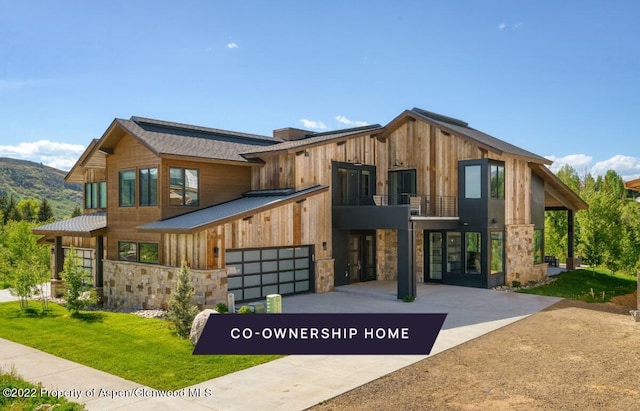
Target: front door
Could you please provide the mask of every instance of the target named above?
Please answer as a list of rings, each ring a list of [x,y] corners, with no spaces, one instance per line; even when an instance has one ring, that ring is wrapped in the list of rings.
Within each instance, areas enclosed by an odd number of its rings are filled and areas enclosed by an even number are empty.
[[[349,247],[348,271],[349,277],[349,283],[376,280],[375,243],[375,232],[368,232],[366,233],[351,233],[349,236],[348,248]]]
[[[427,239],[425,246],[426,250],[425,255],[426,259],[425,263],[425,267],[427,267],[427,281],[442,282],[443,266],[443,259],[442,255],[443,251],[443,232],[425,232],[425,236]]]

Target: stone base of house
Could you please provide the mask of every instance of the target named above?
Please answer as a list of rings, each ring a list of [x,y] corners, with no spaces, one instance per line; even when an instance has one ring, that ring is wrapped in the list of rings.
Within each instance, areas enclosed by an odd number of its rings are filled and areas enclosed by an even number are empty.
[[[377,276],[376,280],[397,280],[397,273],[398,269],[397,254],[398,241],[397,230],[382,229],[376,231],[377,240],[376,245],[377,265],[376,270]]]
[[[507,259],[506,264],[506,273],[505,284],[509,286],[515,281],[525,284],[530,281],[537,281],[547,276],[547,264],[534,264],[533,258],[534,250],[533,237],[534,225],[530,224],[522,224],[520,225],[510,225],[506,227],[506,243],[505,241]]]
[[[167,309],[170,295],[175,286],[175,277],[180,268],[118,261],[104,260],[103,265],[103,299],[105,307],[128,310],[151,309]],[[227,303],[227,272],[225,268],[220,270],[191,270],[191,282],[195,292],[193,303],[202,308],[212,307],[221,302]]]
[[[320,260],[315,260],[315,293],[321,293],[333,291],[334,287],[334,267],[335,259],[324,259]]]

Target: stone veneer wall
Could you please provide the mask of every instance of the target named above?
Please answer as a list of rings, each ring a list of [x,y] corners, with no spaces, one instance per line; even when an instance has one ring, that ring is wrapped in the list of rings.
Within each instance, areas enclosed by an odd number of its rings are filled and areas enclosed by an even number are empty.
[[[510,225],[506,227],[506,238],[505,242],[506,258],[506,273],[505,282],[509,287],[513,281],[518,281],[522,284],[532,281],[536,281],[544,278],[547,274],[547,264],[534,264],[533,260],[534,256],[534,246],[533,241],[534,225],[530,224],[525,224],[521,225]]]
[[[416,230],[416,271],[417,283],[423,283],[425,278],[424,259],[424,230]]]
[[[377,280],[397,280],[397,230],[376,230],[377,239],[376,243],[377,253],[377,258],[376,262],[377,268]]]
[[[326,292],[333,291],[334,287],[334,259],[324,259],[315,261],[315,293],[322,293]]]
[[[103,260],[103,286],[104,303],[106,307],[129,310],[146,309],[167,309],[171,292],[175,285],[175,278],[179,268],[175,267],[135,263],[119,261]],[[216,270],[191,270],[191,281],[195,291],[193,303],[201,307],[211,307],[220,302],[227,302],[227,272],[225,268]]]

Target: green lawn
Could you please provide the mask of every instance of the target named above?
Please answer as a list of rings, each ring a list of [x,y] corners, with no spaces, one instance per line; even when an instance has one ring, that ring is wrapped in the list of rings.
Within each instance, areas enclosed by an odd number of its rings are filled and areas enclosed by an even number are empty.
[[[275,359],[282,356],[240,356],[192,355],[193,345],[186,339],[181,339],[172,333],[169,322],[165,320],[142,318],[131,314],[106,312],[83,312],[80,318],[74,318],[62,307],[56,304],[50,304],[51,311],[46,315],[39,314],[40,305],[35,301],[30,304],[37,312],[24,313],[20,311],[18,302],[0,303],[0,337],[32,347],[72,361],[92,367],[156,389],[175,390]]]
[[[42,405],[52,405],[56,411],[81,411],[85,409],[84,405],[68,401],[66,398],[58,398],[46,395],[40,395],[42,386],[29,383],[21,379],[14,370],[0,370],[0,390],[4,393],[0,395],[0,410],[23,410],[50,409]],[[5,393],[6,388],[10,390]]]
[[[552,296],[594,303],[609,302],[612,297],[633,293],[637,288],[637,281],[636,277],[620,274],[611,275],[610,272],[598,269],[594,271],[591,269],[578,269],[580,270],[569,271],[556,275],[556,280],[552,283],[529,289],[522,289],[517,292],[532,294]],[[604,291],[604,300],[601,298]]]

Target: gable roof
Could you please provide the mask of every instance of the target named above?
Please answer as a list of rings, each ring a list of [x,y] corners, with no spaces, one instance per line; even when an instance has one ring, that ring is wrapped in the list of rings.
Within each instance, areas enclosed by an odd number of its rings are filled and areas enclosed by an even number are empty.
[[[413,109],[404,111],[387,125],[385,131],[381,137],[387,136],[399,126],[408,118],[419,119],[435,125],[447,132],[472,140],[485,149],[501,154],[505,153],[513,156],[520,157],[532,162],[550,165],[552,162],[545,158],[478,130],[469,127],[468,123],[462,120],[414,107]]]
[[[624,185],[625,189],[629,190],[640,191],[640,178],[632,180],[625,182],[624,181]]]
[[[537,175],[545,181],[545,209],[563,209],[576,211],[588,209],[588,204],[549,169],[544,165],[534,163],[530,163],[529,165],[533,173]]]
[[[266,190],[256,190],[245,193],[241,198],[174,217],[145,224],[137,227],[139,231],[170,233],[191,233],[203,230],[210,226],[222,224],[229,221],[247,217],[259,212],[280,206],[295,201],[299,201],[305,198],[328,190],[327,186],[317,185],[309,188],[297,191],[290,189]]]
[[[86,167],[106,168],[106,153],[112,152],[125,132],[132,136],[153,153],[157,156],[173,156],[245,163],[259,163],[259,160],[245,158],[241,154],[254,148],[280,143],[271,137],[158,120],[134,116],[128,120],[116,118],[111,124],[100,139],[92,141],[85,151],[66,176],[66,181],[83,183],[82,169]]]
[[[248,158],[254,158],[261,154],[273,154],[285,152],[295,151],[300,149],[322,144],[327,142],[332,141],[381,132],[385,128],[378,124],[374,124],[355,128],[343,129],[318,133],[312,132],[305,135],[302,139],[282,142],[276,145],[254,148],[244,153],[244,156]]]
[[[94,237],[103,233],[107,229],[106,212],[102,211],[89,214],[83,215],[45,225],[33,228],[32,231],[34,234],[48,236],[46,237],[61,236]]]

